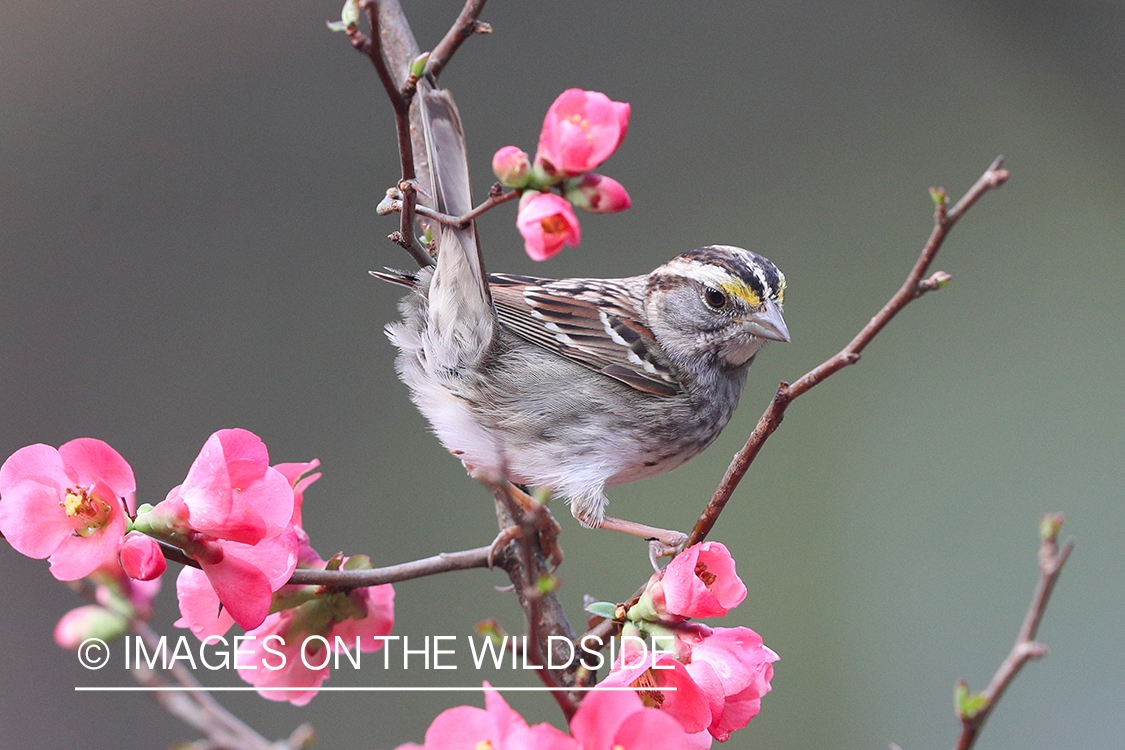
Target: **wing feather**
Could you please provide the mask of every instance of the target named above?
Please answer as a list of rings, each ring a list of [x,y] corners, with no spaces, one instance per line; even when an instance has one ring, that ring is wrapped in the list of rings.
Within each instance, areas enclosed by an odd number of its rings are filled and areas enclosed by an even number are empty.
[[[650,330],[635,313],[644,303],[631,285],[620,280],[601,280],[581,279],[551,280],[517,275],[489,274],[493,299],[500,322],[515,334],[534,344],[644,392],[668,397],[680,392],[680,384]]]

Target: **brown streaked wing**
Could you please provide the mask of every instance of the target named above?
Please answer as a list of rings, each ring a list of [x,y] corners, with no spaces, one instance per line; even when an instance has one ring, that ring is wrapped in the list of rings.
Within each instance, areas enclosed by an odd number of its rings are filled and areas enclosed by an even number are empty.
[[[553,280],[502,274],[490,274],[489,279],[498,316],[502,324],[525,340],[644,392],[662,396],[670,396],[680,392],[680,386],[649,330],[633,311],[642,301],[634,300],[628,288],[612,281],[579,279]]]

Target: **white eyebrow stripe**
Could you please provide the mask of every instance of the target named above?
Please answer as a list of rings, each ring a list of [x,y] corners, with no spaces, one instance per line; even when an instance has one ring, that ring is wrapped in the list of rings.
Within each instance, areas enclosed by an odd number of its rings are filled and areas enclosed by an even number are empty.
[[[722,267],[713,264],[688,261],[681,259],[675,259],[664,266],[664,270],[672,274],[678,275],[714,286],[721,286],[735,279],[729,271]]]

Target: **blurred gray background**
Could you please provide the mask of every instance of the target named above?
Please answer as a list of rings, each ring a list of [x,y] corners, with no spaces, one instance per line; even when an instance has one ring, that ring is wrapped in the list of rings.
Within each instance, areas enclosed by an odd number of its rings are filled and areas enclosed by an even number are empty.
[[[930,185],[944,185],[957,198],[999,153],[1014,173],[1008,185],[985,198],[952,233],[935,267],[953,274],[949,287],[914,304],[849,368],[795,403],[713,533],[734,552],[750,596],[723,624],[754,627],[782,657],[763,711],[729,748],[949,748],[958,732],[950,696],[959,677],[981,689],[1010,647],[1035,582],[1038,514],[1059,509],[1078,544],[1040,631],[1051,655],[1025,670],[989,722],[978,748],[1119,747],[1125,738],[1123,372],[1125,257],[1125,11],[1117,0],[800,3],[519,3],[494,1],[483,14],[496,33],[468,41],[442,79],[458,96],[483,197],[493,151],[510,143],[533,151],[545,107],[566,87],[594,88],[633,105],[629,137],[602,170],[628,186],[635,207],[618,217],[583,217],[583,245],[539,266],[524,256],[509,204],[481,222],[490,268],[543,275],[627,275],[646,271],[686,248],[716,242],[746,245],[771,257],[789,277],[786,315],[794,341],[761,354],[735,420],[707,453],[669,476],[611,490],[614,513],[666,527],[688,527],[782,378],[792,380],[840,348],[901,283],[931,227]],[[340,11],[332,2],[73,2],[5,4],[0,32],[0,451],[94,435],[113,444],[136,469],[140,501],[161,501],[214,429],[239,425],[263,436],[275,461],[322,460],[324,476],[306,496],[306,525],[319,552],[369,553],[378,565],[484,544],[496,533],[489,499],[430,436],[392,372],[393,351],[380,330],[395,314],[397,290],[369,278],[367,269],[409,262],[385,237],[398,222],[374,216],[375,203],[398,176],[391,114],[371,65],[323,25]],[[0,544],[0,729],[5,747],[160,748],[197,735],[143,695],[75,694],[74,685],[131,685],[120,661],[92,674],[50,640],[57,617],[81,601],[34,562]],[[479,695],[324,693],[303,710],[238,693],[219,698],[270,738],[311,720],[325,748],[389,748],[421,737],[440,709],[483,700]],[[397,586],[397,634],[463,636],[486,617],[523,632],[503,575],[473,571]],[[559,507],[565,553],[561,595],[579,627],[583,594],[617,602],[648,575],[643,543],[581,528]],[[388,673],[373,667],[339,674],[328,685],[480,684],[476,671]],[[458,2],[405,2],[423,49],[434,45],[458,11]],[[530,721],[562,721],[548,697],[518,694],[509,699]],[[174,585],[169,575],[155,624],[173,635]],[[209,685],[241,685],[232,674],[202,675]],[[500,684],[536,684],[508,672],[489,678]]]

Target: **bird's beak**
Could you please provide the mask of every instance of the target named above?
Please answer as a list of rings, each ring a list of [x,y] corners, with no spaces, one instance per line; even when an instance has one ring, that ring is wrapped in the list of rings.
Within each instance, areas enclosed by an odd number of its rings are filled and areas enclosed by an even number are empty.
[[[746,317],[742,322],[744,329],[753,335],[762,338],[782,342],[790,342],[790,335],[780,310],[772,300],[766,299],[764,310],[752,314]]]

